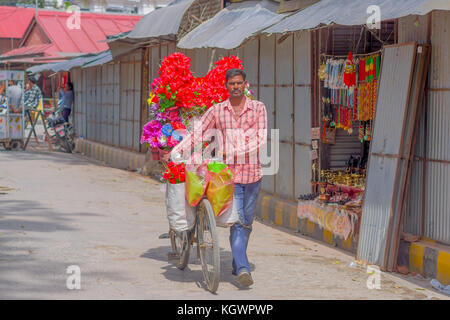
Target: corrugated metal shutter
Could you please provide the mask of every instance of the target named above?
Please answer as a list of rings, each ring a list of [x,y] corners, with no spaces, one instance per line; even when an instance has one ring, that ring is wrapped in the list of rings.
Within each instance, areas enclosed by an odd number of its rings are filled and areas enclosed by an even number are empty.
[[[336,139],[334,144],[328,146],[329,154],[329,168],[341,168],[345,166],[350,156],[362,156],[363,147],[361,142],[358,139],[358,130],[359,122],[355,122],[353,125],[353,130],[352,134],[349,134],[348,131],[341,129],[336,129]]]
[[[381,266],[385,265],[388,251],[389,241],[392,232],[391,227],[392,216],[396,214],[394,208],[398,190],[398,179],[397,175],[400,165],[398,158],[402,149],[403,125],[405,121],[411,86],[411,80],[415,56],[416,45],[414,43],[407,45],[398,45],[385,48],[382,66],[382,73],[379,86],[379,99],[377,103],[376,118],[373,131],[374,135],[371,145],[371,155],[369,160],[363,211],[357,255],[358,259]]]

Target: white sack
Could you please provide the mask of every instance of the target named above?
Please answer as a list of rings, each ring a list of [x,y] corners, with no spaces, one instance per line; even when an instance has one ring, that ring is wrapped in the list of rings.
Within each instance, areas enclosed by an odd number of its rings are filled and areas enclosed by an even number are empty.
[[[236,203],[233,199],[232,205],[224,212],[218,217],[216,217],[216,225],[220,227],[226,227],[224,228],[230,227],[235,223],[239,221],[239,217],[236,206]]]
[[[170,228],[176,231],[185,231],[193,227],[195,220],[195,208],[191,208],[188,203],[185,196],[185,183],[173,184],[167,183],[166,194],[166,210]]]

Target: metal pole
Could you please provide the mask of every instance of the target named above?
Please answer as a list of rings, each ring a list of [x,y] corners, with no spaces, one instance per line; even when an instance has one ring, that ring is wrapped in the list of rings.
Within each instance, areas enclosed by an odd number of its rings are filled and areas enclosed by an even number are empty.
[[[38,15],[38,0],[35,1],[36,13],[36,18]]]

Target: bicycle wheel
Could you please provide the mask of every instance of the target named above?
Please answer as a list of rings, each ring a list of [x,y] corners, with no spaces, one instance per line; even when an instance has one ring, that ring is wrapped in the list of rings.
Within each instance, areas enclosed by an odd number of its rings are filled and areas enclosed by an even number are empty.
[[[178,232],[170,230],[170,235],[172,250],[177,256],[177,268],[183,270],[187,266],[189,259],[190,251],[190,247],[189,236],[188,231]]]
[[[197,208],[198,243],[203,274],[208,290],[213,293],[217,291],[220,279],[220,252],[216,227],[215,218],[212,207],[209,201],[205,198],[200,203]]]
[[[69,142],[67,138],[63,138],[63,149],[68,153],[72,153],[72,146],[70,142]]]

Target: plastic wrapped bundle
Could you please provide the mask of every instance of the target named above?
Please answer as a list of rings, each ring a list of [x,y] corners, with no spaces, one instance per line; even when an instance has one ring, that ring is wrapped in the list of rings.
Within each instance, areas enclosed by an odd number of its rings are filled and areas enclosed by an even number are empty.
[[[221,214],[231,206],[233,199],[234,191],[233,176],[231,171],[227,165],[223,163],[219,162],[212,162],[207,165],[208,171],[208,178],[209,182],[206,194],[212,206],[214,213],[216,217],[220,216]]]
[[[186,190],[186,198],[190,206],[196,206],[200,202],[204,195],[208,186],[208,171],[206,165],[207,164],[203,164],[199,166],[192,165],[186,167],[186,182],[185,186]]]

